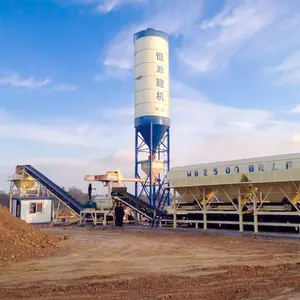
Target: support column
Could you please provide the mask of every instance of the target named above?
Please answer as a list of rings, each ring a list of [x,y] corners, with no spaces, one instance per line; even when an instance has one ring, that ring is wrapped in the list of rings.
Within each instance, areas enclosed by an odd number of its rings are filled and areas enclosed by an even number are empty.
[[[177,220],[177,216],[175,212],[173,215],[173,228],[176,228],[177,226],[176,222]]]
[[[254,224],[254,232],[257,233],[258,233],[258,222],[257,207],[257,199],[256,194],[254,194],[253,199],[253,208]]]
[[[95,211],[94,214],[94,219],[93,217],[94,221],[94,226],[98,225],[97,224],[97,215]]]
[[[167,132],[167,148],[168,146],[167,151],[167,172],[169,172],[170,168],[170,129],[168,129]],[[170,206],[170,193],[168,193],[167,200],[167,205]],[[170,185],[168,181],[168,188],[170,188]]]
[[[10,193],[9,200],[9,210],[11,214],[12,212],[12,196]]]
[[[105,212],[104,214],[103,225],[106,226],[107,224],[107,213]]]
[[[203,188],[203,209],[202,207],[203,215],[203,229],[206,230],[207,230],[207,221],[206,206],[207,202],[206,204],[206,195],[205,188]]]
[[[139,224],[139,215],[135,210],[134,215],[134,220],[135,218],[134,222],[135,224]]]
[[[51,207],[52,221],[53,223],[53,221],[56,222],[55,217],[55,199],[53,196],[51,203]]]
[[[241,193],[240,186],[238,188],[238,201],[239,217],[239,231],[242,232],[243,232],[243,220],[242,205]]]
[[[139,134],[137,129],[135,129],[135,178],[136,178],[140,177],[138,175],[138,134]],[[138,184],[139,183],[135,182],[135,197],[138,197]]]
[[[149,156],[150,154],[149,161],[150,165],[149,176],[150,181],[149,182],[150,186],[149,187],[149,195],[150,205],[156,207],[156,205],[154,201],[153,190],[152,174],[153,173],[152,166],[153,159],[152,155],[153,151],[153,125],[151,121],[150,128],[150,135]]]
[[[206,208],[203,208],[203,226],[204,230],[207,230],[207,219]]]

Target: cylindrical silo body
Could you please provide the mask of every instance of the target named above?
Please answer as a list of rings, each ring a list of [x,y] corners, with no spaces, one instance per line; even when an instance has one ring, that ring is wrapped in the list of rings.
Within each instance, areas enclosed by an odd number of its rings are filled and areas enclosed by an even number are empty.
[[[170,126],[169,85],[169,48],[168,35],[163,32],[148,28],[148,29],[139,32],[134,35],[134,57],[135,79],[135,127],[141,134],[146,144],[150,147],[152,139],[152,151],[155,151],[161,140]]]

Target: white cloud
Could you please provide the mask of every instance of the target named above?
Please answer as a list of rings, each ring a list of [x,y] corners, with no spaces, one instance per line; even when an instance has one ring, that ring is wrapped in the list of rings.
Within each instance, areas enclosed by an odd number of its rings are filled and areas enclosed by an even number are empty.
[[[273,69],[273,72],[279,76],[277,83],[283,85],[300,85],[300,51],[297,51],[289,56],[283,60],[283,62]]]
[[[280,54],[284,50],[299,45],[299,38],[291,32],[296,32],[300,25],[300,16],[298,10],[298,0],[283,1],[279,0],[226,0],[223,9],[211,17],[203,17],[203,7],[208,3],[202,0],[189,0],[188,4],[181,0],[72,0],[72,2],[79,3],[94,7],[103,13],[109,12],[127,5],[133,5],[144,4],[144,11],[139,15],[141,21],[132,23],[122,30],[104,47],[105,51],[99,58],[104,67],[104,71],[95,77],[95,81],[102,81],[108,78],[122,78],[128,77],[133,66],[133,36],[135,32],[150,27],[165,31],[173,37],[180,36],[180,44],[176,43],[176,53],[183,64],[188,66],[184,72],[206,73],[225,69],[233,60],[250,59],[257,57],[267,57],[271,55]],[[280,81],[295,84],[298,80],[300,75],[298,71],[284,75]],[[263,61],[266,65],[268,61]]]
[[[180,37],[181,46],[177,49],[183,62],[196,71],[205,72],[225,67],[241,49],[246,50],[244,46],[267,29],[272,31],[274,24],[280,22],[285,1],[271,0],[262,1],[254,0],[234,0],[226,2],[224,9],[215,16],[201,21],[203,0],[190,0],[189,6],[182,0],[150,1],[151,5],[141,17],[142,21],[121,30],[105,48],[106,52],[99,59],[104,67],[104,73],[96,75],[94,81],[100,81],[114,77],[124,78],[132,72],[133,60],[133,34],[138,31],[150,27],[165,31],[175,37]],[[120,167],[126,176],[133,176],[134,140],[133,115],[133,106],[115,109],[100,107],[98,121],[91,121],[88,115],[85,123],[78,123],[77,119],[65,120],[49,120],[43,123],[7,113],[0,110],[0,139],[16,141],[21,144],[24,140],[33,144],[37,153],[41,154],[42,147],[63,150],[73,147],[67,159],[59,152],[54,150],[51,156],[25,155],[23,150],[18,157],[10,155],[7,147],[0,149],[1,156],[6,158],[1,164],[1,179],[11,174],[16,163],[28,163],[34,165],[60,185],[67,187],[74,185],[85,189],[86,185],[83,181],[83,175],[104,173],[108,170]],[[293,152],[297,152],[300,147],[300,122],[281,121],[269,110],[235,108],[215,103],[196,90],[172,79],[171,116],[172,153],[171,154],[172,166]],[[299,69],[296,55],[291,55],[275,68],[275,75],[290,74]],[[121,2],[112,4],[97,0],[75,0],[95,7],[101,3],[103,13],[120,8]],[[295,16],[289,25],[291,29],[299,21]],[[284,26],[281,31],[287,36],[291,34]],[[299,105],[294,108],[292,112],[300,112]],[[32,78],[31,82],[44,82]],[[23,79],[18,74],[17,81]]]
[[[118,69],[122,70],[122,75],[127,75],[126,70],[131,70],[133,66],[133,39],[134,33],[147,28],[155,28],[166,32],[170,35],[177,36],[190,30],[191,27],[199,17],[202,9],[202,1],[196,0],[190,0],[188,7],[185,2],[180,0],[167,0],[165,1],[155,1],[151,2],[151,6],[148,6],[142,22],[138,24],[131,25],[118,33],[108,45],[103,57],[99,58],[107,70],[110,70],[109,76],[116,74],[117,78],[120,75],[115,71]]]
[[[0,137],[3,138],[15,140],[27,140],[35,142],[64,146],[77,146],[89,148],[101,148],[108,152],[110,147],[105,147],[106,143],[108,145],[114,145],[116,136],[118,136],[119,143],[125,143],[129,140],[127,134],[120,135],[118,133],[115,137],[111,132],[119,133],[121,129],[129,133],[131,128],[131,123],[122,122],[122,119],[119,123],[113,122],[104,124],[88,122],[79,124],[76,120],[72,120],[71,121],[50,119],[48,123],[44,124],[40,124],[32,121],[31,122],[21,116],[18,118],[0,110]],[[103,110],[103,117],[107,114],[107,110]],[[111,118],[115,117],[112,113]],[[101,113],[99,117],[101,120]],[[103,142],[105,139],[105,144]]]
[[[109,74],[113,75],[115,70],[115,69],[119,69],[123,72],[132,69],[133,63],[133,34],[139,29],[132,27],[128,29],[120,32],[109,44],[106,52],[103,57],[99,57],[98,60],[101,61],[106,68],[106,72],[110,72]]]
[[[270,39],[280,42],[278,36],[284,36],[289,46],[295,44],[296,38],[290,38],[286,28],[294,28],[300,21],[299,15],[294,13],[297,3],[293,0],[287,4],[279,0],[244,0],[226,1],[224,9],[211,18],[203,19],[202,10],[205,2],[198,0],[191,0],[188,7],[184,1],[177,0],[167,1],[153,1],[147,8],[141,22],[129,26],[119,32],[105,48],[106,52],[99,59],[107,69],[131,70],[133,66],[133,36],[135,32],[150,27],[162,30],[174,37],[181,36],[181,45],[176,44],[178,57],[184,64],[189,66],[189,71],[205,73],[226,68],[233,58],[244,58],[243,49],[248,53],[246,45],[254,52],[254,56],[259,55],[260,50],[257,46],[251,48],[251,43],[257,45],[257,38],[261,42]],[[266,45],[262,52],[273,52],[275,51]],[[101,78],[110,77],[105,71]],[[119,78],[118,72],[111,72],[117,76]],[[129,75],[123,72],[124,76]]]
[[[297,104],[293,109],[286,111],[288,113],[300,113],[300,104]]]
[[[118,108],[117,110],[115,109],[103,109],[102,112],[102,117],[107,119],[111,119],[113,115],[114,118],[125,118],[125,120],[129,120],[130,117],[132,121],[134,117],[134,108],[129,107],[124,108]]]
[[[235,159],[256,156],[270,155],[289,152],[294,152],[298,151],[299,143],[293,140],[300,130],[300,123],[284,122],[275,119],[270,112],[257,110],[238,109],[216,105],[212,103],[204,103],[196,100],[192,101],[181,100],[175,111],[176,123],[173,119],[172,136],[173,151],[172,156],[173,165],[190,164],[212,161]]]
[[[127,77],[130,73],[130,71],[125,69],[120,69],[113,67],[107,67],[109,68],[105,68],[105,70],[103,74],[98,74],[94,76],[93,80],[96,82],[101,82],[110,79],[123,79]]]
[[[0,73],[0,85],[1,85],[20,88],[33,89],[45,86],[51,82],[50,78],[47,78],[39,80],[32,76],[28,77],[23,77],[17,73],[15,72],[11,72],[3,71],[1,72]]]
[[[185,45],[178,51],[180,59],[194,70],[200,72],[207,72],[225,68],[233,57],[239,52],[246,43],[259,33],[275,22],[280,14],[280,9],[278,9],[278,0],[272,0],[261,1],[257,0],[241,0],[239,1],[230,1],[221,12],[211,19],[205,20],[198,27],[198,31],[194,30],[191,35],[185,35]]]
[[[208,99],[200,93],[183,84],[173,80],[174,94],[172,98],[171,107],[172,166],[214,161],[296,152],[300,149],[300,122],[281,121],[270,111],[264,110],[235,108],[217,104]],[[61,185],[68,186],[75,185],[84,188],[83,176],[87,174],[99,174],[104,173],[108,170],[120,167],[125,176],[133,176],[134,141],[133,114],[133,107],[124,107],[119,110],[102,109],[98,122],[87,122],[79,125],[76,120],[64,121],[54,120],[46,125],[41,125],[36,122],[31,124],[20,116],[11,116],[7,113],[0,113],[0,139],[26,140],[34,143],[37,150],[46,145],[58,145],[61,152],[67,146],[71,145],[76,153],[66,158],[56,153],[48,157],[33,154],[29,157],[21,153],[19,157],[9,156],[5,149],[1,149],[1,155],[8,158],[2,164],[2,173],[9,177],[15,164],[22,163],[32,164]]]
[[[151,0],[60,0],[60,2],[67,4],[76,4],[85,5],[91,7],[93,12],[101,13],[106,14],[112,11],[119,9],[123,6],[128,5],[136,5],[145,3]]]
[[[21,76],[19,73],[5,70],[0,68],[0,85],[18,88],[22,88],[31,90],[49,85],[51,83],[51,79],[48,77],[44,79],[37,79],[33,76],[25,77]],[[53,90],[60,91],[75,91],[78,87],[74,85],[61,83],[54,86],[53,85]]]
[[[60,91],[71,91],[69,92],[77,90],[78,87],[76,85],[64,84],[58,84],[60,85],[56,85],[54,88],[55,90]]]
[[[296,69],[300,69],[300,51],[294,53],[288,57],[278,66],[273,70],[280,72],[288,71],[292,71]]]
[[[136,5],[137,4],[143,3],[149,0],[101,0],[103,1],[98,1],[99,3],[96,8],[96,10],[102,13],[107,13],[111,12],[111,11],[121,7],[122,6],[132,4]]]
[[[100,174],[104,174],[109,170],[115,170],[120,167],[122,172],[128,177],[133,176],[133,162],[132,149],[128,150],[116,150],[113,154],[99,158],[91,158],[82,156],[73,158],[63,158],[55,156],[51,157],[46,157],[42,156],[38,157],[34,156],[29,156],[16,158],[10,161],[10,164],[4,163],[0,163],[1,168],[0,177],[0,190],[8,190],[9,185],[6,181],[9,177],[13,175],[14,167],[19,164],[20,165],[29,164],[36,168],[57,184],[66,189],[75,186],[85,191],[87,190],[87,184],[84,180],[84,175]],[[105,193],[108,189],[102,187],[101,183],[94,184],[98,193]]]

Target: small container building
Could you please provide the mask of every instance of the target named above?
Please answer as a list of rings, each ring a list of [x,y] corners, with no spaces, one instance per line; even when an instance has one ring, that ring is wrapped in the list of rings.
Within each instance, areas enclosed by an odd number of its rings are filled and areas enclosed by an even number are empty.
[[[52,222],[53,199],[49,197],[13,197],[12,200],[12,214],[17,217],[31,224],[47,224]]]

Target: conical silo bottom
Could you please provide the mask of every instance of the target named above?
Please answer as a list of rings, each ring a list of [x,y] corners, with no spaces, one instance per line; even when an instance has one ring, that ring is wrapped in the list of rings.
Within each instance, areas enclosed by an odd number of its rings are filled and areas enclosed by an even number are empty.
[[[152,142],[153,150],[156,150],[163,138],[165,134],[169,127],[170,126],[158,124],[153,124],[152,127]],[[140,133],[144,140],[147,146],[150,148],[151,140],[151,126],[149,125],[145,125],[137,127],[137,129]]]

